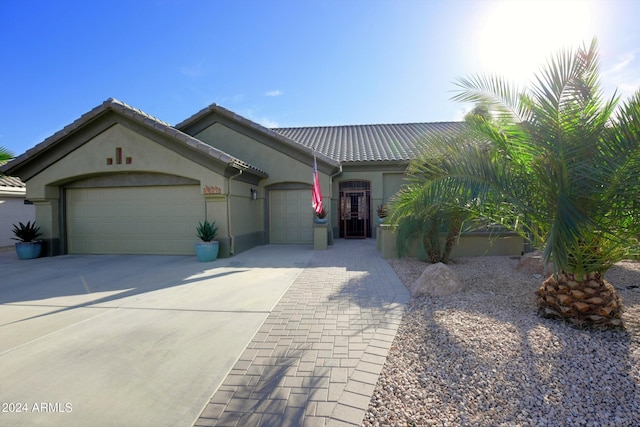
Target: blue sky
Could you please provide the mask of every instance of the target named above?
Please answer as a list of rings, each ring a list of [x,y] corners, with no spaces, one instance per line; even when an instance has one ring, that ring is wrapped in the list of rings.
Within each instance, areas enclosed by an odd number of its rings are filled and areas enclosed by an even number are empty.
[[[609,95],[617,87],[624,96],[640,88],[640,32],[634,19],[640,16],[640,1],[628,0],[522,0],[500,1],[487,0],[311,1],[275,0],[135,0],[83,1],[0,0],[0,144],[17,156],[112,96],[171,124],[178,123],[213,102],[268,127],[280,127],[460,120],[468,106],[450,101],[455,79],[477,73],[497,73],[525,82],[549,54],[564,46],[577,46],[598,37],[604,88]]]

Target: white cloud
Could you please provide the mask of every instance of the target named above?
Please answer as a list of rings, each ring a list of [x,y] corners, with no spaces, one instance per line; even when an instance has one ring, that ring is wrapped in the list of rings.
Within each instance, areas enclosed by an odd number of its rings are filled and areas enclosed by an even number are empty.
[[[603,76],[607,76],[613,74],[619,73],[625,71],[634,60],[635,58],[635,52],[627,52],[619,57],[618,61],[612,66],[608,69],[603,72]]]
[[[273,90],[265,93],[265,96],[274,97],[280,96],[284,93],[282,91],[278,90]]]
[[[267,118],[262,118],[259,122],[261,125],[267,128],[275,128],[279,127],[279,124],[278,123]]]
[[[637,51],[629,51],[619,56],[615,62],[602,73],[602,79],[605,86],[612,89],[617,88],[619,96],[624,100],[633,94],[640,86],[640,65],[636,56]]]
[[[183,66],[180,68],[180,72],[184,75],[192,78],[199,77],[203,76],[207,74],[205,69],[202,63],[201,63],[189,66]]]
[[[249,108],[243,110],[240,114],[250,120],[263,126],[267,128],[275,128],[280,127],[278,123],[266,117],[257,117],[254,109]]]

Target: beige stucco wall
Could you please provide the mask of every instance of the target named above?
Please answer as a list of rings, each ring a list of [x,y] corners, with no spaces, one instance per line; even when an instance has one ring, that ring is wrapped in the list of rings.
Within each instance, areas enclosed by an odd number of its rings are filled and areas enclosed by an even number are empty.
[[[406,174],[397,172],[399,173],[383,173],[383,196],[382,203],[387,204],[391,199],[401,188],[406,182],[405,180]]]
[[[220,188],[222,194],[228,194],[228,179],[192,161],[148,138],[120,124],[116,124],[59,160],[27,181],[27,197],[34,202],[37,220],[44,233],[44,238],[51,239],[60,238],[59,211],[60,185],[94,176],[106,176],[130,173],[158,173],[188,178],[200,182],[201,188],[207,186]],[[213,201],[207,199],[207,220],[215,219],[219,227],[219,236],[228,236],[226,198]],[[116,148],[122,148],[122,164],[116,164]],[[131,164],[126,164],[126,157],[131,157]],[[108,158],[113,159],[113,164],[106,163]]]
[[[269,174],[268,178],[261,180],[259,186],[254,186],[234,181],[232,188],[233,194],[237,194],[239,204],[234,200],[231,206],[235,214],[231,217],[232,229],[232,234],[242,235],[264,229],[265,198],[266,188],[277,188],[281,185],[299,184],[311,186],[312,182],[313,170],[312,159],[307,157],[308,163],[292,157],[286,153],[286,149],[278,150],[248,136],[237,132],[219,123],[215,123],[196,135],[195,137],[227,153],[251,164],[265,171]],[[320,170],[318,174],[325,206],[330,210],[329,217],[338,217],[332,214],[337,204],[331,202],[331,194],[330,175]],[[250,195],[250,188],[255,188],[258,192],[258,201],[252,201],[247,199]],[[275,142],[276,146],[281,142]],[[309,206],[310,213],[312,208]]]
[[[452,249],[451,257],[484,256],[520,256],[524,249],[524,241],[522,237],[511,232],[504,232],[496,234],[486,233],[472,232],[462,234],[459,240]],[[397,258],[398,254],[396,241],[397,233],[393,226],[383,225],[378,228],[378,237],[380,241],[377,243],[377,247],[381,252],[382,257],[386,259],[391,258]],[[417,252],[415,249],[410,251],[409,256],[416,256]],[[412,247],[417,248],[417,243]]]
[[[0,248],[5,247],[12,247],[15,242],[12,238],[15,237],[13,233],[13,224],[24,223],[35,220],[35,209],[34,205],[24,205],[25,198],[24,195],[13,194],[9,195],[3,194],[0,189]]]
[[[93,175],[139,172],[150,172],[168,174],[190,178],[201,182],[201,186],[217,186],[221,188],[223,193],[227,193],[226,182],[223,176],[214,173],[210,170],[189,160],[173,151],[121,125],[117,124],[90,140],[79,148],[63,158],[57,161],[55,165],[46,169],[29,180],[27,187],[27,198],[34,200],[50,198],[57,198],[57,191],[53,189],[47,189],[47,186],[57,186],[57,184]],[[115,164],[116,147],[122,148],[123,164]],[[110,165],[106,164],[108,158],[114,159],[114,163]],[[125,164],[126,157],[131,157],[131,164]]]
[[[284,182],[296,182],[308,184],[312,184],[312,158],[308,159],[309,163],[296,159],[281,151],[268,146],[263,143],[231,129],[219,123],[215,123],[196,135],[195,137],[227,153],[268,172],[269,177],[260,182],[261,188]],[[329,197],[329,175],[319,171],[319,176],[324,198]]]

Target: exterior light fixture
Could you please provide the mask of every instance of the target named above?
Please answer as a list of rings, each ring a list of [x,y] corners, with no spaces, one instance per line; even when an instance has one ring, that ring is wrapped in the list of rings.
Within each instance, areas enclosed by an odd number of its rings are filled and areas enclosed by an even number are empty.
[[[256,190],[252,188],[250,189],[251,195],[251,200],[257,200],[257,190]]]

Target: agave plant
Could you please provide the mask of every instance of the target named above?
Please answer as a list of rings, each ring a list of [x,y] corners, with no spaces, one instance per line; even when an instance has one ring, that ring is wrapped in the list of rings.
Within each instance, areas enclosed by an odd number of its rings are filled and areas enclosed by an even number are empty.
[[[554,273],[542,285],[537,294],[539,312],[544,316],[567,320],[576,325],[588,327],[621,327],[621,302],[614,287],[604,280],[605,273],[613,264],[637,251],[640,229],[640,90],[622,105],[617,94],[606,100],[600,91],[597,46],[595,38],[589,46],[558,52],[538,74],[529,88],[519,88],[499,77],[478,75],[458,80],[459,91],[454,100],[487,105],[491,115],[472,115],[468,121],[468,129],[464,134],[434,137],[427,146],[444,160],[434,164],[422,164],[421,198],[424,205],[445,203],[460,207],[475,216],[503,224],[530,239],[535,246],[543,250],[543,261],[553,261]]]
[[[40,226],[36,226],[35,220],[32,224],[29,220],[26,225],[21,222],[20,221],[18,225],[14,224],[13,227],[13,232],[16,237],[11,239],[26,243],[34,241],[43,234],[40,230]]]
[[[218,230],[216,224],[215,226],[215,221],[211,222],[206,220],[203,222],[199,222],[198,227],[197,225],[196,232],[197,236],[201,241],[206,242],[211,242],[217,235]]]
[[[316,212],[316,214],[317,218],[322,219],[326,218],[327,216],[327,212],[324,206],[324,204],[322,204],[320,212]]]

